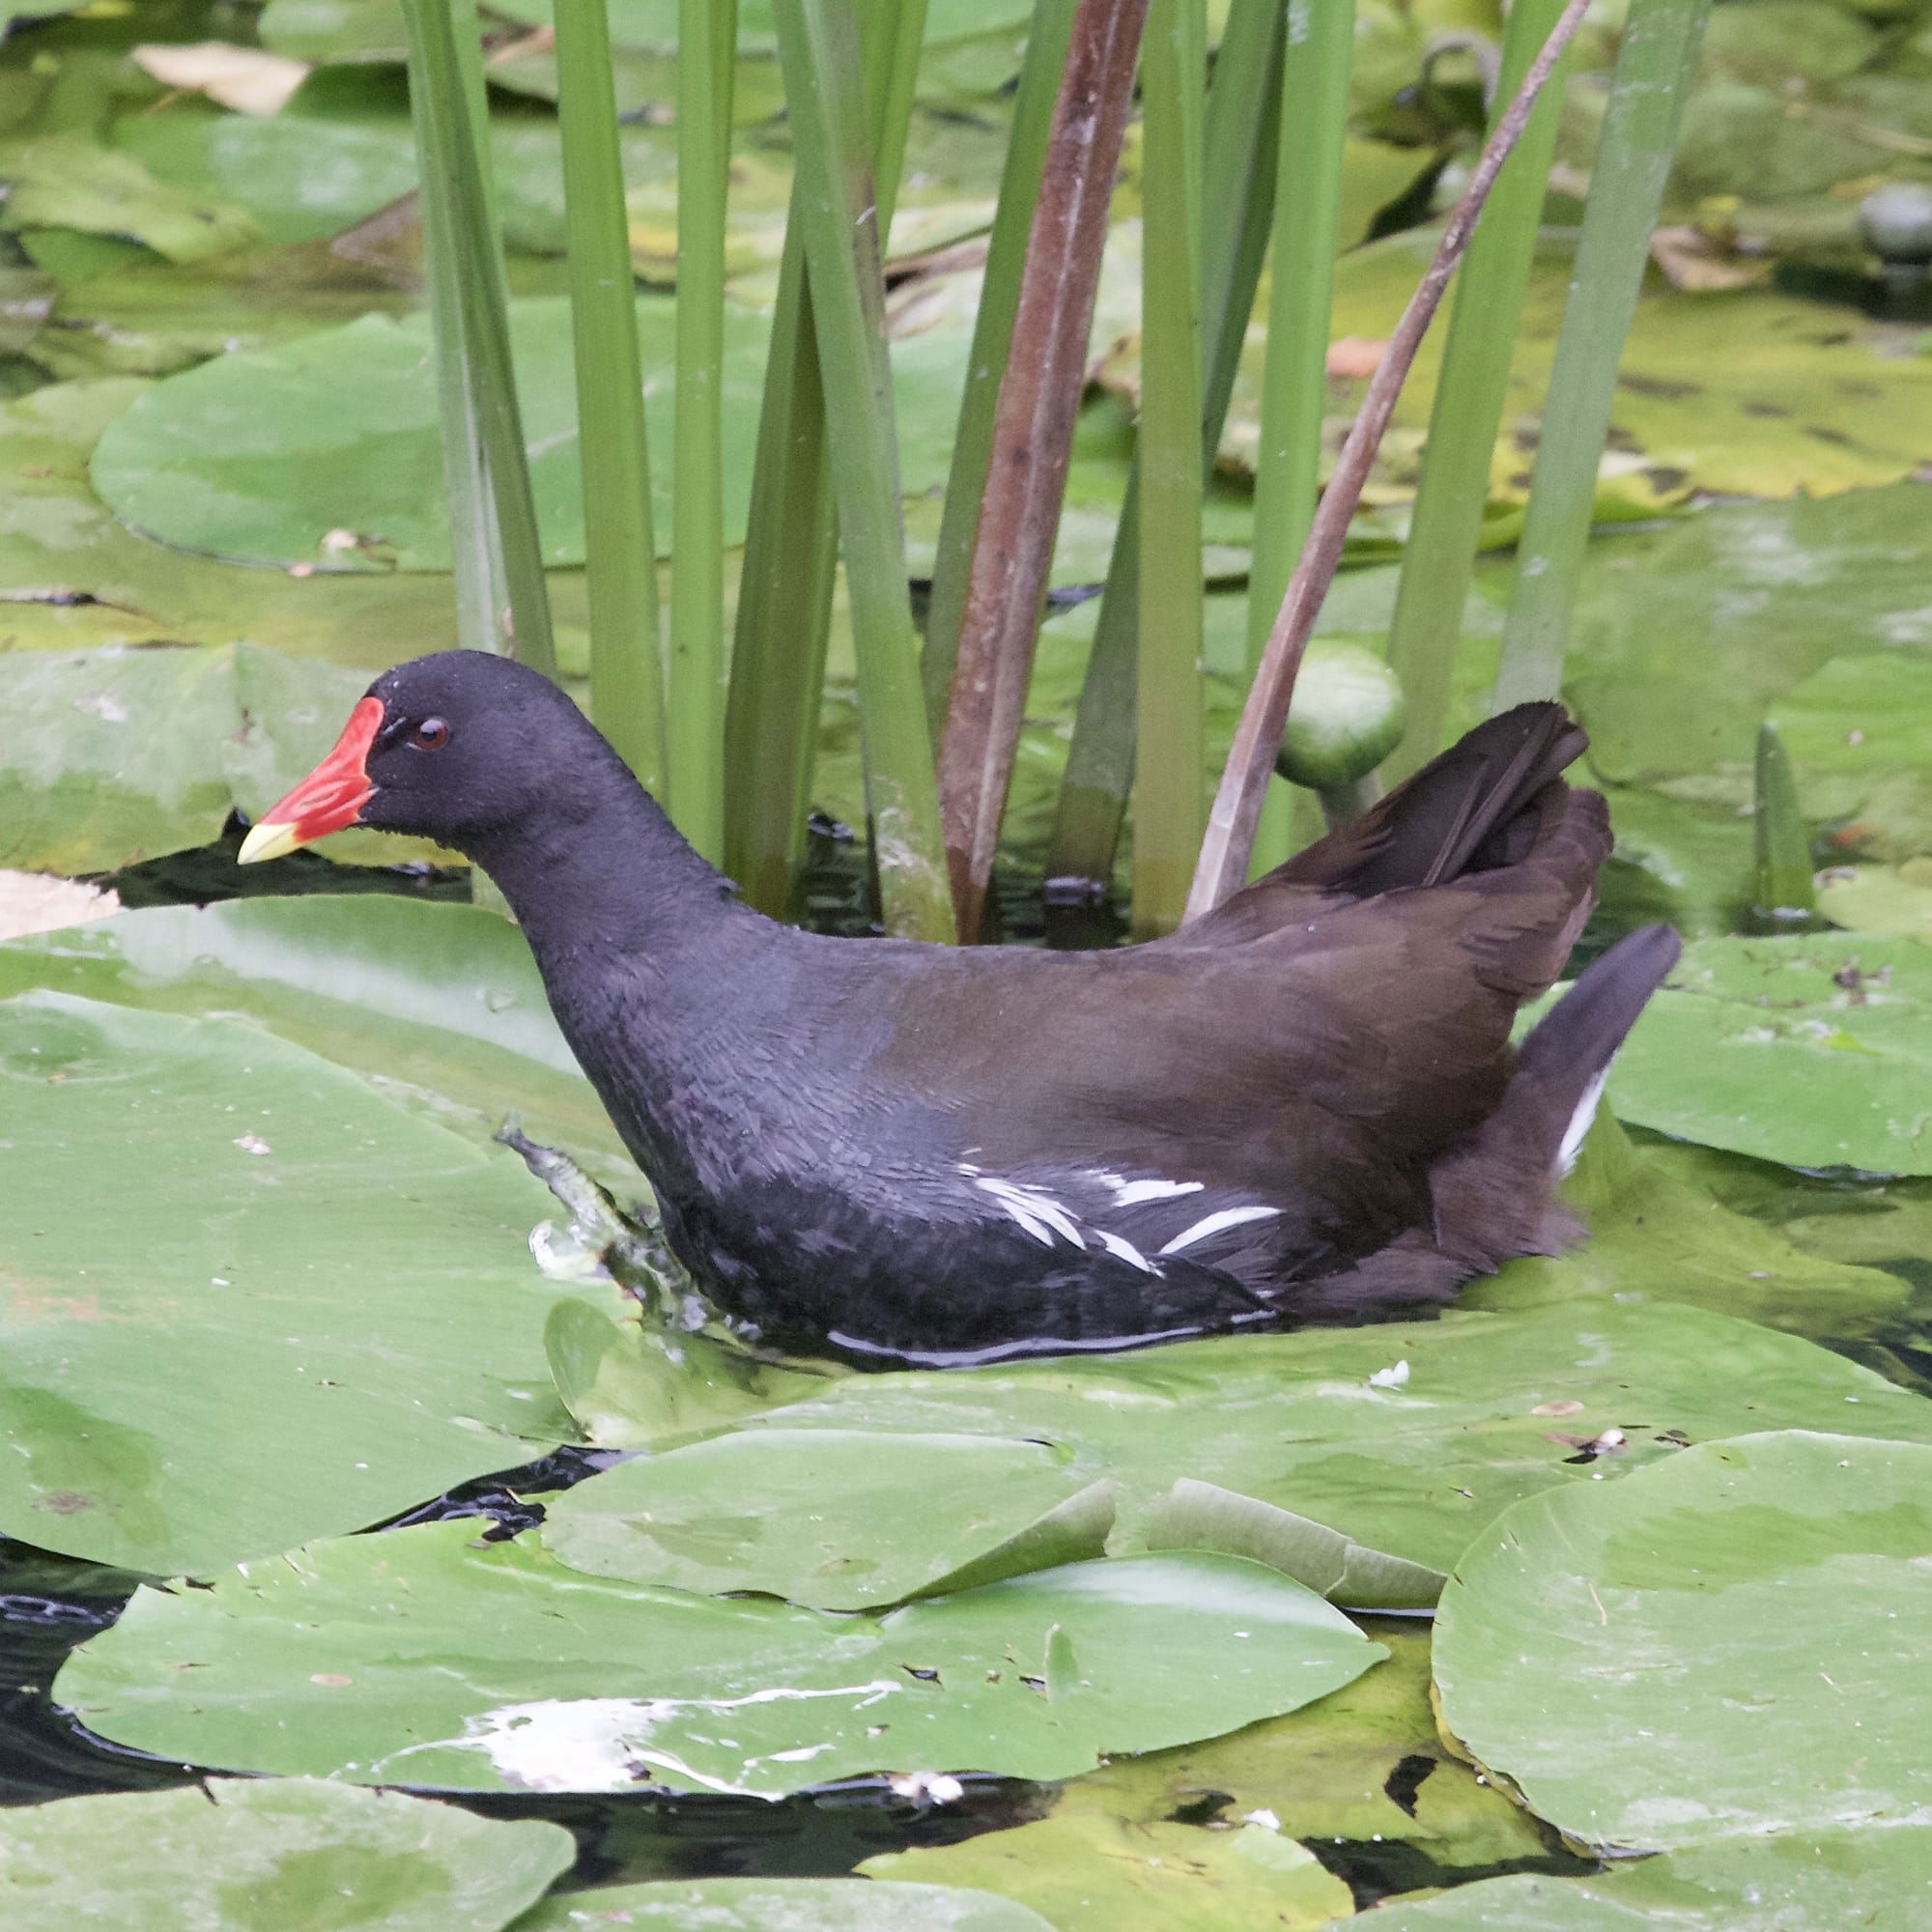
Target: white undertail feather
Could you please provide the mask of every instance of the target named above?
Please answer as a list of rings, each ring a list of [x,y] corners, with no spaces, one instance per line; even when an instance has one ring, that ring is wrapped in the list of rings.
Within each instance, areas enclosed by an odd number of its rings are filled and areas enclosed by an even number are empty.
[[[1595,1118],[1612,1064],[1607,1062],[1589,1083],[1567,1125],[1557,1152],[1554,1173],[1558,1179],[1566,1177],[1572,1172],[1583,1142]]]

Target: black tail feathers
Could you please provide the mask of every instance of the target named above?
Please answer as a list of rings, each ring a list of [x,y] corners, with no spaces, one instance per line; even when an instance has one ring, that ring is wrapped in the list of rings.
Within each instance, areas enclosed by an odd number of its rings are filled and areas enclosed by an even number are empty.
[[[1678,960],[1682,943],[1672,927],[1655,924],[1628,935],[1592,963],[1526,1037],[1502,1103],[1473,1137],[1431,1170],[1437,1245],[1474,1269],[1489,1272],[1516,1255],[1559,1252],[1577,1236],[1575,1221],[1553,1197],[1553,1182],[1570,1169],[1592,1120],[1611,1063],[1645,1006]]]

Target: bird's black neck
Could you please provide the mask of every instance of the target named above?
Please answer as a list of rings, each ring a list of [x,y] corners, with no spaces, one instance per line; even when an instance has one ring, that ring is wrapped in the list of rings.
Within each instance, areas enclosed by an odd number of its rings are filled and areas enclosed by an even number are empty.
[[[547,971],[552,961],[578,950],[614,948],[633,958],[704,952],[740,930],[767,923],[740,903],[729,881],[696,853],[614,754],[599,744],[597,753],[546,801],[543,812],[473,831],[465,841],[466,852],[498,886]]]

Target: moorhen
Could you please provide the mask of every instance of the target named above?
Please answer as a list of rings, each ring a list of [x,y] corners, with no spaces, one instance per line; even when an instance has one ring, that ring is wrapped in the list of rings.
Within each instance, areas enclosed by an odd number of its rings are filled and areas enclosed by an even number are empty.
[[[1511,1021],[1563,968],[1611,841],[1604,799],[1559,778],[1587,741],[1558,705],[1528,703],[1483,724],[1368,811],[1174,936],[1116,952],[1064,952],[820,937],[762,918],[694,850],[567,696],[543,676],[489,654],[454,650],[409,661],[376,679],[327,758],[249,833],[241,857],[266,860],[352,823],[432,838],[469,856],[499,885],[528,939],[560,1027],[657,1195],[669,1246],[720,1306],[774,1340],[826,1344],[855,1356],[936,1365],[1119,1347],[1236,1326],[1371,1319],[1447,1300],[1464,1280],[1521,1253],[1557,1251],[1581,1234],[1552,1195],[1592,1115],[1609,1060],[1679,951],[1668,927],[1636,931],[1597,960],[1514,1052]]]

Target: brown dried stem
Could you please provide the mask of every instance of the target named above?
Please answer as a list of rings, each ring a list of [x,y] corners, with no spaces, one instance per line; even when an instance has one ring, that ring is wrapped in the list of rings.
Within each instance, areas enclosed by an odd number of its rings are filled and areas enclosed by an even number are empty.
[[[937,768],[946,844],[961,938],[973,938],[978,930],[1010,778],[1062,504],[1110,208],[1148,0],[1080,0],[1055,104],[1046,158],[1028,235],[1025,264],[1003,378],[963,603]]]

